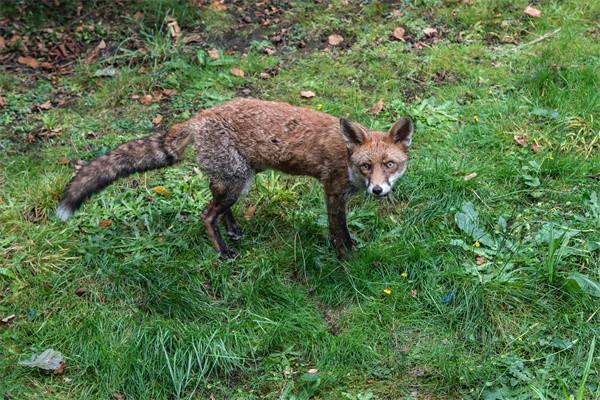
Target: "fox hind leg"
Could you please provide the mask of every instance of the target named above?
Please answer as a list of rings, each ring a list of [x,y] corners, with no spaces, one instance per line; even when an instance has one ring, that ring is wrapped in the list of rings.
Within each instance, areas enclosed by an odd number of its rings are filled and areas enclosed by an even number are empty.
[[[227,181],[218,179],[211,179],[210,188],[213,198],[206,206],[201,214],[201,218],[206,228],[210,240],[214,247],[223,258],[234,258],[238,255],[227,246],[220,233],[218,223],[220,218],[224,217],[225,224],[235,221],[231,212],[231,207],[238,200],[244,189],[246,179],[228,179]],[[236,221],[235,225],[239,228]]]
[[[234,216],[230,206],[223,214],[222,219],[226,229],[227,234],[231,239],[236,241],[241,239],[245,235],[242,229],[236,220]]]

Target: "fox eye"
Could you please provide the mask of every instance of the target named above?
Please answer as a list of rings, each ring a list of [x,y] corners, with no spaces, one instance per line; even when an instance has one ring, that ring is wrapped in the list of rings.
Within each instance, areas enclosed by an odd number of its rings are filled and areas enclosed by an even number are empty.
[[[392,168],[396,165],[395,162],[391,161],[389,161],[385,163],[385,168],[390,169]]]
[[[366,171],[370,171],[371,167],[371,164],[367,163],[364,163],[360,165],[361,170]]]

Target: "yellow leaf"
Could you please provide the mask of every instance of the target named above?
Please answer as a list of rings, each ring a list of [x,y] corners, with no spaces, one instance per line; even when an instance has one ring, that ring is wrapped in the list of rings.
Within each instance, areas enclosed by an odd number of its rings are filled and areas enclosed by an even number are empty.
[[[172,194],[171,193],[169,190],[162,186],[156,186],[152,188],[151,189],[151,190],[158,194],[162,196],[168,197]]]

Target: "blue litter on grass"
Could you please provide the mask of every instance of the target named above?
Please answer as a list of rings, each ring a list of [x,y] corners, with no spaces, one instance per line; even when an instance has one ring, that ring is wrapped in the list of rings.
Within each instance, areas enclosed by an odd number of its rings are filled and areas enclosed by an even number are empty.
[[[455,292],[456,292],[453,288],[453,290],[449,292],[445,295],[442,298],[442,303],[446,305],[450,304],[453,300],[455,296]]]

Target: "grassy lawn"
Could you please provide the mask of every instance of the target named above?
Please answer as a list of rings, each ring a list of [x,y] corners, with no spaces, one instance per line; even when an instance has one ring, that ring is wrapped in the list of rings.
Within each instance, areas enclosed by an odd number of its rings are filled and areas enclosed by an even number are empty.
[[[526,16],[524,0],[298,1],[233,2],[142,0],[119,5],[106,1],[68,2],[2,2],[0,61],[0,320],[0,397],[4,399],[569,399],[600,399],[600,116],[600,1],[554,0],[535,2],[541,17]],[[361,193],[350,201],[348,224],[357,247],[351,260],[340,261],[329,243],[322,189],[315,181],[266,171],[255,178],[252,190],[234,209],[247,234],[236,246],[240,259],[223,262],[213,250],[197,217],[210,196],[207,179],[195,170],[192,152],[177,166],[120,180],[87,202],[67,224],[57,221],[53,212],[68,180],[81,162],[99,156],[122,142],[154,133],[237,95],[279,100],[350,118],[374,129],[387,130],[399,115],[411,115],[417,123],[408,171],[388,200],[379,201]],[[50,347],[65,355],[65,373],[58,375],[16,365]],[[31,55],[52,65],[32,68],[17,57]],[[390,36],[397,26],[405,29],[403,41]],[[334,33],[345,40],[332,47],[327,40]],[[299,95],[306,89],[317,94],[309,99]]]

